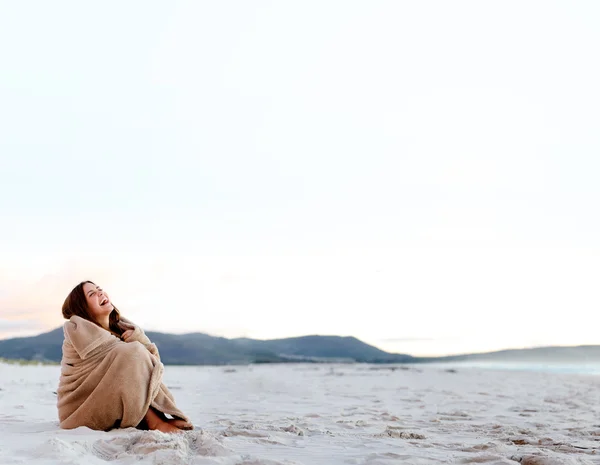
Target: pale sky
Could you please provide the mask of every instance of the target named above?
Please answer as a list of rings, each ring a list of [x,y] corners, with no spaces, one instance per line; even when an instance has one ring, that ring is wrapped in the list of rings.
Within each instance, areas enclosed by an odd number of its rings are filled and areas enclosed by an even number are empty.
[[[104,287],[122,313],[147,329],[178,333],[196,331],[229,337],[277,338],[311,334],[352,335],[388,351],[421,355],[444,354],[546,345],[598,344],[600,261],[600,60],[600,4],[596,1],[363,1],[18,2],[0,1],[0,338],[39,333],[62,325],[61,306],[68,293],[80,281],[90,279]]]

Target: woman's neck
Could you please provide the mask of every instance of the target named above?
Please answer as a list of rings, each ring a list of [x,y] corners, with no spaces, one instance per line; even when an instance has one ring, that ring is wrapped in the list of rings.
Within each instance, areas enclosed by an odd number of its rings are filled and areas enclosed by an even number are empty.
[[[110,321],[108,317],[106,319],[100,320],[98,322],[100,326],[108,331],[110,331]]]

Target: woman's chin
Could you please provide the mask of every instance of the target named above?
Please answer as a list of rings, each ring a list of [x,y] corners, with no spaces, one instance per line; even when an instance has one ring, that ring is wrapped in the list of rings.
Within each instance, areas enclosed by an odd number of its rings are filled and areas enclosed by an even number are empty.
[[[100,307],[96,312],[97,312],[97,315],[101,315],[103,316],[110,315],[114,308],[111,304]]]
[[[101,307],[104,312],[105,313],[109,313],[113,311],[114,310],[114,306],[110,303],[103,306]]]

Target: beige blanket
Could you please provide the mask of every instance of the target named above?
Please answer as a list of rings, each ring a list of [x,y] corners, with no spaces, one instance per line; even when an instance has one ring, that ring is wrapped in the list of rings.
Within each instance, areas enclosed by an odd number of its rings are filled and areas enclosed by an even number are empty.
[[[74,316],[64,324],[64,334],[63,353],[57,403],[61,428],[69,429],[84,426],[97,430],[108,430],[114,427],[135,427],[141,422],[150,407],[174,417],[190,421],[176,406],[173,397],[162,381],[163,365],[160,361],[158,350],[150,341],[141,329],[126,319],[121,318],[123,329],[134,329],[133,335],[125,342],[102,328],[80,317]]]

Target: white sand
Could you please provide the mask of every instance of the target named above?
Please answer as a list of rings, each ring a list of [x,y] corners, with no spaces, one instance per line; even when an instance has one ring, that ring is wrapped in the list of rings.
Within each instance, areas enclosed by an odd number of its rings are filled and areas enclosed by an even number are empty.
[[[111,461],[116,464],[239,464],[252,465],[299,464],[367,464],[371,465],[452,463],[548,465],[563,464],[600,464],[600,377],[594,376],[485,371],[458,367],[456,373],[430,366],[392,369],[365,365],[273,365],[229,368],[217,367],[166,367],[165,382],[172,390],[180,407],[192,417],[197,430],[179,436],[128,429],[104,433],[83,428],[67,431],[58,429],[55,402],[59,367],[0,365],[0,464],[101,464]]]

